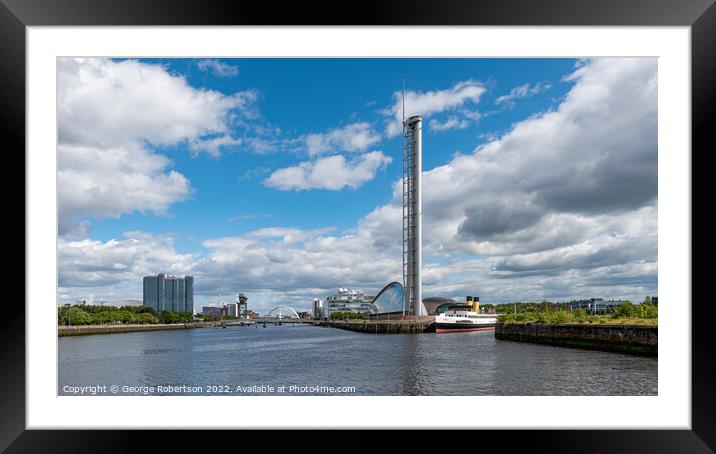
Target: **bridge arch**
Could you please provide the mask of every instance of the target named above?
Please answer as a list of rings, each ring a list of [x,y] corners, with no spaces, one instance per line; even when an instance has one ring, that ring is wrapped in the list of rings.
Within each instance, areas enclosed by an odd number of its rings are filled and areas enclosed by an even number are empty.
[[[300,318],[298,314],[294,309],[289,306],[285,305],[279,305],[270,311],[267,315],[267,317],[272,317],[276,313],[278,314],[278,318],[281,319],[285,317],[284,313],[287,312],[292,315],[296,318]]]

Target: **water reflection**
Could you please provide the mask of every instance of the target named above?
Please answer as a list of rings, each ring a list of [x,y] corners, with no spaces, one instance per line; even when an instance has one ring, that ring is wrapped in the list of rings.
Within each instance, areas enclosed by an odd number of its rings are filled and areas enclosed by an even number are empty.
[[[424,343],[419,338],[419,336],[405,335],[407,337],[403,343],[402,350],[400,357],[401,361],[399,366],[396,371],[401,384],[401,395],[428,395],[430,392],[425,383],[425,372],[424,368],[425,364],[420,360],[425,356],[422,350]]]
[[[356,394],[369,395],[657,395],[657,359],[495,340],[491,331],[445,334],[400,334],[382,335],[357,333],[330,328],[271,326],[265,329],[238,326],[220,330],[204,329],[165,331],[59,338],[59,394],[64,385],[203,385],[209,384],[236,385],[315,385],[354,386]]]

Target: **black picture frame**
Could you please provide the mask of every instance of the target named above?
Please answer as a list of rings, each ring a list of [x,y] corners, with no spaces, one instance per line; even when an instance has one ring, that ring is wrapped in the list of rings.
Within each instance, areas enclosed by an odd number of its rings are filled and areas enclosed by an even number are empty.
[[[25,150],[25,31],[28,26],[195,25],[405,25],[652,26],[691,26],[692,88],[692,156],[715,150],[711,123],[716,113],[716,7],[713,0],[666,1],[662,0],[503,0],[499,1],[473,0],[375,0],[342,4],[317,2],[260,2],[164,0],[0,0],[0,114],[5,130],[6,152]],[[692,430],[577,430],[515,431],[508,435],[486,430],[479,434],[510,448],[555,452],[713,452],[716,448],[716,364],[713,345],[716,341],[713,328],[714,304],[707,299],[692,298]],[[139,450],[151,438],[160,439],[164,451],[175,448],[188,449],[192,445],[216,448],[214,437],[199,433],[155,434],[148,431],[54,431],[25,430],[25,312],[15,311],[13,321],[0,328],[1,379],[0,396],[0,449],[9,452],[125,452]],[[261,433],[233,438],[241,449],[293,449],[297,443],[306,443],[309,449],[327,447],[344,450],[371,449],[373,435],[360,431],[335,431],[330,437],[309,433],[271,434]],[[389,437],[399,442],[401,451],[433,447],[434,434],[421,431],[395,434]],[[693,269],[692,276],[706,279],[703,269]],[[237,408],[237,422],[243,417]]]

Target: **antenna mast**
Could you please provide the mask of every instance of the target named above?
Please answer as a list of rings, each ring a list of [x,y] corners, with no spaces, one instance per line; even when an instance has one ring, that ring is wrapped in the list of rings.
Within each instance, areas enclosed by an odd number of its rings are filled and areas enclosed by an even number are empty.
[[[405,78],[402,78],[402,118],[403,130],[405,127]]]

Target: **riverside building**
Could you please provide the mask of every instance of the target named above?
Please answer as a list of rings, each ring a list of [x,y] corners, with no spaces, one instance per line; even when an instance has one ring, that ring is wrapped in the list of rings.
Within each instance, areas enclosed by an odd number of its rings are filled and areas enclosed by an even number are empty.
[[[327,297],[322,312],[323,318],[329,319],[332,312],[344,312],[369,314],[375,312],[373,301],[376,297],[372,295],[367,295],[358,290],[350,290],[346,288],[340,288],[337,293],[331,296]]]
[[[159,274],[155,276],[145,276],[143,279],[143,305],[152,308],[155,312],[160,313],[164,310],[175,312],[189,312],[194,313],[193,305],[194,307],[193,276],[187,276],[181,278],[174,276],[168,276],[164,274]]]
[[[313,300],[312,311],[312,317],[315,318],[323,318],[323,301],[320,299],[316,298]]]
[[[202,314],[206,316],[219,317],[226,316],[230,315],[229,310],[229,306],[225,304],[221,306],[204,306],[202,309]]]
[[[591,298],[588,299],[577,301],[572,304],[572,310],[578,309],[582,309],[591,314],[604,313],[610,312],[619,306],[627,302],[628,301],[616,300],[605,300],[602,298]]]

